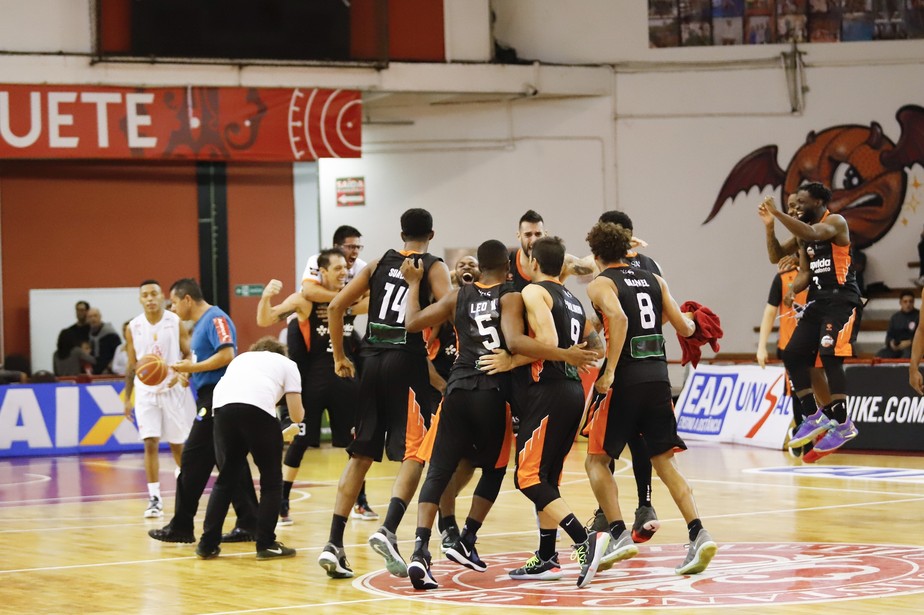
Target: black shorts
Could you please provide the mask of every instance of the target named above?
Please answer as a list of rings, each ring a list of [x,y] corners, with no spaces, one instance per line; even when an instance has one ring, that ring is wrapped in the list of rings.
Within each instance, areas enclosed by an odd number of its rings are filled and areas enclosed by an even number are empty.
[[[854,347],[860,327],[862,307],[853,301],[834,298],[826,298],[813,301],[803,312],[787,345],[783,352],[792,357],[802,357],[813,360],[816,355],[850,357],[854,355]]]
[[[611,388],[604,394],[595,392],[588,412],[588,454],[605,454],[615,459],[619,457],[628,441],[640,434],[644,437],[651,457],[673,450],[686,450],[686,445],[678,435],[672,400],[670,382],[654,381],[619,386],[615,389]]]
[[[328,414],[332,444],[336,447],[346,447],[352,440],[352,434],[356,421],[359,385],[355,379],[340,378],[333,370],[333,366],[321,363],[301,372],[302,388],[302,400],[305,411],[305,422],[309,438],[315,446],[320,440],[321,415],[326,408]]]
[[[581,382],[570,380],[557,380],[530,384],[526,395],[527,405],[525,412],[520,418],[520,425],[517,437],[517,468],[515,479],[517,487],[522,490],[540,483],[558,486],[560,480],[565,459],[573,445],[583,413],[584,395]]]
[[[363,363],[363,370],[360,376],[358,407],[355,438],[347,448],[348,453],[372,458],[375,462],[383,459],[383,447],[388,460],[397,461],[412,459],[421,461],[417,456],[417,452],[427,430],[433,409],[425,392],[430,383],[426,356],[395,350],[388,350],[365,356]]]
[[[495,390],[455,390],[444,399],[441,407],[434,445],[429,459],[432,466],[445,468],[452,472],[462,458],[468,459],[474,467],[489,469],[499,469],[507,466],[513,439],[509,406],[502,391]]]

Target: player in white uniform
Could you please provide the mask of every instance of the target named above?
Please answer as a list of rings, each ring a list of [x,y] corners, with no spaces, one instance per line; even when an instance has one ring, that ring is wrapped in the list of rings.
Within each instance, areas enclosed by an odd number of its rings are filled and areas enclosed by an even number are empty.
[[[144,442],[145,470],[150,502],[144,514],[145,519],[163,517],[163,506],[160,492],[158,455],[160,439],[167,439],[176,463],[179,468],[183,446],[195,416],[195,402],[188,386],[187,377],[170,369],[166,378],[159,385],[147,386],[135,377],[135,363],[145,355],[152,354],[162,357],[168,366],[190,356],[189,333],[175,313],[165,310],[165,299],[159,283],[154,280],[146,280],[140,284],[139,294],[144,313],[129,321],[125,341],[128,363],[125,378],[125,416],[131,420],[133,408],[139,436]]]

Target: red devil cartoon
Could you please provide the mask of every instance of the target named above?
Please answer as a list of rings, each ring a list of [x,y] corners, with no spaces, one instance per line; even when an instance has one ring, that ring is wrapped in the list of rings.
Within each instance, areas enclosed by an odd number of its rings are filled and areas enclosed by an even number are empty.
[[[842,125],[828,128],[817,134],[813,131],[807,135],[806,142],[795,154],[785,171],[777,163],[777,145],[767,145],[752,152],[736,164],[723,185],[705,224],[712,220],[728,200],[755,187],[782,187],[782,203],[804,183],[817,181],[829,186],[833,193],[827,209],[844,216],[848,223],[853,243],[860,249],[870,246],[886,234],[897,219],[905,199],[906,183],[905,168],[917,163],[924,164],[924,108],[917,105],[907,105],[900,108],[896,115],[902,131],[897,145],[885,136],[880,125],[874,121],[869,127],[858,125]]]

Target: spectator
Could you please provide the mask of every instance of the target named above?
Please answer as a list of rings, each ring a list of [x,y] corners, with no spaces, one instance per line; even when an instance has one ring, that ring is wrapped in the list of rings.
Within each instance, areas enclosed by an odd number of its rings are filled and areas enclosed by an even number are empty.
[[[875,356],[882,358],[910,358],[912,342],[917,324],[918,316],[914,303],[916,295],[910,290],[903,290],[900,296],[900,310],[891,316],[887,333],[885,346]]]
[[[0,365],[0,385],[19,383],[27,383],[27,374],[24,372],[16,370],[8,369],[3,365]]]
[[[90,325],[88,321],[88,312],[90,307],[87,301],[78,301],[75,305],[75,310],[77,322],[62,331],[67,331],[71,333],[77,341],[78,344],[84,341],[89,341],[90,329]]]
[[[865,271],[867,264],[867,258],[864,252],[855,246],[851,246],[850,254],[851,256],[851,264],[855,274],[857,283],[861,296],[865,297],[867,294],[867,290],[865,282]]]
[[[92,372],[92,367],[95,363],[95,359],[89,352],[89,341],[80,341],[78,337],[79,333],[72,328],[63,329],[59,334],[57,342],[57,348],[53,356],[53,365],[55,376],[72,376]]]
[[[100,374],[109,372],[111,362],[117,347],[121,344],[121,339],[116,331],[110,323],[102,321],[101,311],[97,308],[90,308],[87,312],[87,321],[90,326],[89,340],[91,348],[90,352],[95,359],[92,374]]]
[[[123,341],[116,349],[113,356],[110,369],[113,374],[124,376],[126,372],[128,363],[128,356],[126,350],[126,345]],[[131,321],[127,321],[123,323],[122,336],[123,340],[127,339],[127,332],[130,322]]]
[[[913,280],[913,281],[918,288],[924,287],[924,230],[922,230],[920,237],[921,237],[917,245],[918,254],[919,260],[918,264],[919,268],[919,277]]]

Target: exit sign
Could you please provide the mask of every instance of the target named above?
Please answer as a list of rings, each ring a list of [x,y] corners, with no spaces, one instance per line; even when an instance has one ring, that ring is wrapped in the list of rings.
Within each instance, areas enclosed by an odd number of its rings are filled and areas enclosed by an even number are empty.
[[[235,295],[240,297],[261,296],[266,285],[260,284],[244,284],[235,286]]]

